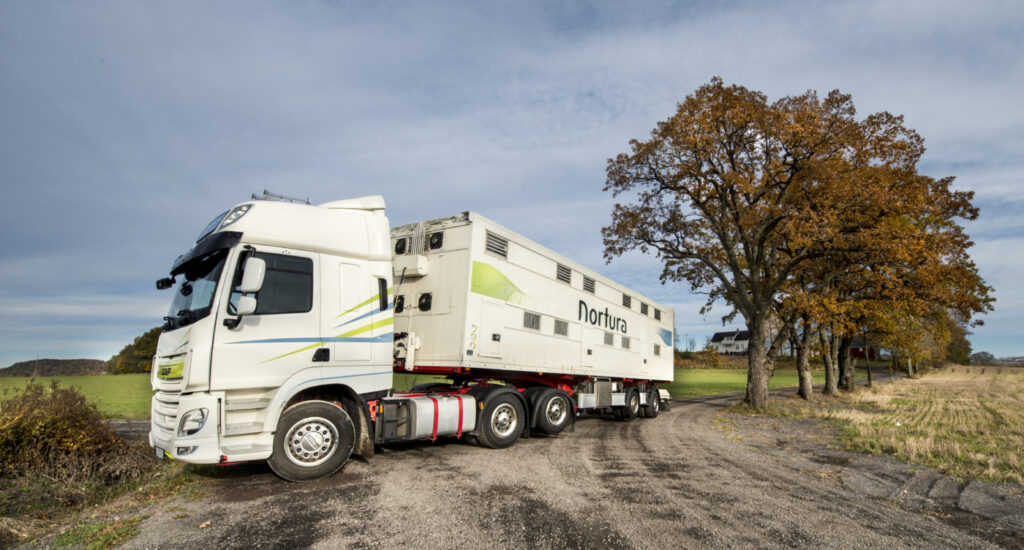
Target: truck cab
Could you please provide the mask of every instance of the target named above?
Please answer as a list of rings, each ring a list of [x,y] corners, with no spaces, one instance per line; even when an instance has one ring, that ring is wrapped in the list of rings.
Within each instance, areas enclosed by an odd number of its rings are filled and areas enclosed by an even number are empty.
[[[257,199],[239,204],[211,221],[190,249],[173,263],[169,276],[156,285],[174,292],[150,372],[154,391],[149,439],[158,455],[202,464],[271,459],[271,467],[284,477],[301,477],[301,472],[315,471],[315,478],[332,473],[348,459],[349,453],[373,454],[373,443],[366,403],[387,394],[392,386],[393,314],[388,300],[391,289],[390,232],[383,197],[375,196],[316,205]],[[281,418],[297,407],[313,411],[283,431],[278,429]],[[280,447],[288,450],[272,459],[275,437],[288,438]]]

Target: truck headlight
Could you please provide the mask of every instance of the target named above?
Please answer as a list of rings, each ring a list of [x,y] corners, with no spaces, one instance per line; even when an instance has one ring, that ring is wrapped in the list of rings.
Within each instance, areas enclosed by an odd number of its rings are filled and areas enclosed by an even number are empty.
[[[204,426],[208,416],[208,409],[204,408],[190,410],[182,416],[179,425],[178,436],[185,436],[194,434],[200,430]]]

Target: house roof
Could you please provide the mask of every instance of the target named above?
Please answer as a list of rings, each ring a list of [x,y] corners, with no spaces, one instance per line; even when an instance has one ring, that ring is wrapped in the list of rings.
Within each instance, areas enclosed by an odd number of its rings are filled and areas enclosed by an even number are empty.
[[[728,337],[733,337],[733,341],[745,341],[749,340],[749,331],[736,329],[732,331],[714,333],[711,342],[716,343],[724,341]]]

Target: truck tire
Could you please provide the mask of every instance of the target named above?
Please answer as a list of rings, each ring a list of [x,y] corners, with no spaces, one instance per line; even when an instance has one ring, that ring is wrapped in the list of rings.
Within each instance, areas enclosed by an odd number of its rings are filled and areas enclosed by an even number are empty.
[[[273,451],[268,463],[277,475],[289,481],[309,481],[326,477],[338,471],[349,460],[355,441],[355,430],[353,422],[345,410],[335,404],[323,401],[305,401],[288,408],[280,418],[275,435]]]
[[[638,417],[640,410],[640,404],[639,393],[635,387],[630,387],[626,389],[625,398],[625,405],[622,410],[622,418],[628,421],[634,420]]]
[[[476,439],[483,446],[495,449],[507,448],[515,443],[519,438],[524,424],[526,420],[524,410],[518,397],[510,393],[500,393],[488,402],[483,411],[480,421],[480,429]]]
[[[648,393],[647,404],[643,408],[643,416],[647,418],[656,418],[659,414],[661,408],[660,405],[660,395],[657,389],[653,388]]]
[[[552,435],[558,434],[569,425],[573,411],[571,399],[566,393],[558,390],[551,390],[541,396],[538,404],[536,421],[537,427],[543,432]]]

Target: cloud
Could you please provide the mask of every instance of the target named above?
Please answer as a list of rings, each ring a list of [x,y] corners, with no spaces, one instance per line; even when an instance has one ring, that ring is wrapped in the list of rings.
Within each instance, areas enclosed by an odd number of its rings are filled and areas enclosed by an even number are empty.
[[[473,209],[663,303],[679,304],[677,320],[681,327],[719,326],[719,307],[706,321],[695,312],[704,299],[690,296],[685,284],[660,285],[657,261],[634,254],[604,265],[600,232],[615,201],[602,191],[606,159],[626,150],[629,138],[643,138],[687,95],[714,75],[767,93],[772,99],[810,89],[851,92],[862,114],[886,109],[901,114],[927,138],[926,173],[958,176],[958,186],[977,191],[984,218],[968,226],[978,241],[978,263],[991,284],[1012,286],[1012,254],[988,252],[1019,234],[1024,116],[1015,99],[1024,82],[1019,2],[861,2],[852,4],[758,3],[704,4],[666,1],[641,4],[603,3],[429,4],[360,6],[348,3],[178,2],[164,4],[5,2],[0,7],[0,176],[5,197],[0,203],[0,307],[38,295],[77,305],[114,324],[132,310],[102,307],[103,296],[136,296],[142,305],[165,298],[151,287],[212,216],[264,189],[321,201],[371,194],[384,194],[393,223],[408,223]],[[13,350],[23,334],[0,324],[0,349]],[[127,323],[106,356],[148,327]],[[97,334],[77,342],[95,351]],[[994,319],[990,325],[1019,323],[1017,318]]]

